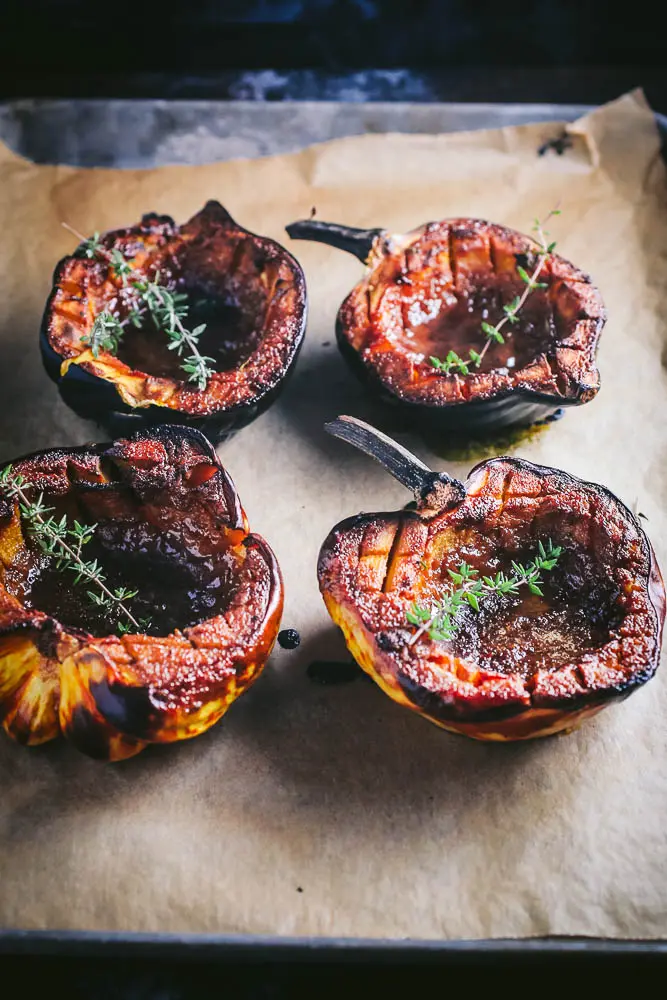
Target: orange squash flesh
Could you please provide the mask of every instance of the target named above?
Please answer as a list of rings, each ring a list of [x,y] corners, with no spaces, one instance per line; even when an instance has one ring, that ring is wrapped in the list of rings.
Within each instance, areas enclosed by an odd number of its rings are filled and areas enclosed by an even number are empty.
[[[665,611],[665,589],[652,548],[637,519],[610,492],[559,471],[516,459],[500,458],[482,463],[471,472],[463,499],[446,508],[359,515],[337,524],[322,546],[318,568],[320,588],[331,617],[341,629],[356,661],[392,699],[448,730],[482,740],[524,740],[572,729],[607,705],[626,696],[652,676],[658,666]],[[549,539],[564,549],[561,557],[543,585],[544,597],[494,598],[477,613],[468,608],[453,641],[432,640],[426,632],[412,642],[416,629],[405,617],[413,604],[428,604],[449,582],[448,570],[465,561],[487,575],[506,569],[513,559],[525,563]]]
[[[213,440],[221,440],[251,421],[274,401],[296,361],[306,328],[306,284],[300,265],[282,246],[237,224],[220,204],[210,200],[199,213],[181,226],[168,216],[149,213],[135,226],[106,233],[100,237],[101,252],[89,258],[78,251],[58,263],[43,320],[40,344],[46,371],[57,384],[66,403],[77,412],[114,430],[166,423],[183,424],[201,429]],[[134,279],[148,279],[187,297],[186,327],[190,330],[206,325],[197,345],[201,354],[212,358],[213,371],[204,389],[191,382],[181,366],[189,350],[181,358],[171,349],[167,336],[146,316],[136,328],[128,319],[134,299],[131,286]],[[91,351],[90,338],[95,318],[110,309],[126,326],[117,352]],[[131,275],[126,284],[110,264],[108,255],[117,251],[133,263]]]
[[[128,604],[135,616],[153,613],[145,635],[135,630],[119,636],[111,622],[86,599],[87,584],[74,585],[72,573],[59,571],[40,553],[15,502],[0,501],[0,719],[8,735],[26,746],[46,742],[62,733],[82,751],[99,759],[118,760],[136,754],[149,743],[171,742],[195,736],[212,726],[261,673],[277,636],[283,604],[283,584],[275,557],[263,538],[250,533],[236,490],[209,443],[198,431],[170,426],[114,443],[38,453],[13,463],[13,467],[57,512],[96,526],[94,547],[109,580],[139,589],[140,595]]]

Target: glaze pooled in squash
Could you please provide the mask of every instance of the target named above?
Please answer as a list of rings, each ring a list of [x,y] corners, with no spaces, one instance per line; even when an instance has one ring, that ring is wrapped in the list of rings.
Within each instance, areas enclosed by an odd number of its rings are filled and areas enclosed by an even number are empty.
[[[0,718],[7,733],[20,743],[34,746],[63,734],[83,752],[100,759],[117,760],[137,753],[149,742],[170,742],[195,736],[212,726],[262,671],[278,632],[283,602],[282,578],[273,552],[262,538],[250,533],[237,492],[207,440],[196,430],[174,426],[141,432],[111,444],[47,450],[12,462],[12,471],[23,476],[32,497],[42,493],[57,517],[97,526],[85,556],[97,558],[111,586],[139,590],[127,604],[137,620],[151,619],[145,633],[118,634],[108,615],[85,596],[91,585],[74,584],[72,573],[60,570],[40,550],[14,501],[0,499]]]
[[[87,258],[80,249],[57,264],[42,326],[41,349],[46,370],[58,385],[64,401],[83,417],[97,420],[112,433],[160,423],[176,423],[196,427],[216,442],[249,423],[273,402],[296,361],[306,327],[306,290],[302,269],[290,253],[273,240],[253,234],[236,223],[219,203],[211,201],[187,223],[179,226],[167,215],[146,214],[137,226],[103,234],[98,242],[103,252]],[[164,332],[149,318],[138,328],[126,321],[132,298],[107,258],[115,250],[132,262],[132,277],[155,279],[163,286],[187,296],[187,328],[207,325],[197,346],[201,354],[211,357],[214,371],[203,390],[190,381]],[[102,349],[95,358],[89,345],[94,318],[112,308],[127,325],[116,355]]]
[[[475,430],[527,424],[550,416],[559,408],[587,403],[597,394],[600,382],[595,360],[598,342],[606,318],[601,296],[587,275],[554,252],[548,255],[538,278],[546,287],[533,290],[517,314],[517,322],[503,327],[504,342],[491,342],[478,369],[471,363],[468,374],[439,372],[429,361],[432,356],[444,360],[450,351],[466,359],[471,348],[480,354],[486,342],[481,323],[495,326],[504,316],[503,308],[521,296],[526,286],[519,269],[533,273],[539,248],[535,241],[519,232],[478,219],[456,218],[426,224],[402,236],[379,230],[356,230],[313,220],[294,223],[286,228],[292,238],[320,241],[352,252],[367,264],[366,274],[342,303],[337,318],[337,339],[343,356],[373,394],[430,428]]]
[[[369,451],[418,494],[418,509],[352,516],[334,527],[321,548],[318,570],[320,587],[330,615],[340,628],[355,659],[391,698],[449,730],[484,740],[518,740],[571,729],[607,705],[626,696],[650,678],[658,667],[665,610],[665,590],[652,547],[636,517],[608,490],[557,470],[514,458],[495,458],[474,467],[465,485],[430,472],[404,450],[392,453],[392,442],[351,418],[338,418],[331,431]],[[459,614],[454,638],[443,642],[417,630],[406,617],[414,604],[428,607],[452,583],[449,570],[457,571],[462,561],[489,577],[532,559],[540,542],[561,547],[560,559],[541,585],[542,595],[523,590],[512,596],[493,595],[476,611],[469,607]]]

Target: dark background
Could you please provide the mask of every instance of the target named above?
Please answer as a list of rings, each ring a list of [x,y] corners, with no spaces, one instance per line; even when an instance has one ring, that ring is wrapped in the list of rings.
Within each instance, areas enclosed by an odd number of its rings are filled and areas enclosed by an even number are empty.
[[[122,2],[91,0],[0,0],[0,99],[40,97],[133,97],[285,100],[290,99],[557,102],[593,104],[608,100],[635,86],[643,86],[655,110],[667,112],[666,41],[651,7],[572,0],[507,0],[503,3],[479,0],[205,0]],[[438,995],[461,989],[475,996],[510,984],[534,994],[546,982],[565,991],[595,975],[598,989],[648,976],[665,955],[605,955],[600,947],[589,954],[472,955],[360,957],[354,962],[321,964],[294,954],[292,960],[214,959],[209,954],[203,963],[186,962],[180,955],[72,957],[58,949],[51,957],[0,956],[0,980],[9,994],[26,998],[61,993],[70,997],[178,1000],[182,997],[286,998],[346,993],[350,996],[411,996],[436,984]]]
[[[666,36],[656,21],[660,5],[625,5],[587,0],[402,0],[174,0],[130,2],[91,0],[0,0],[0,98],[37,96],[78,97],[196,97],[284,99],[314,98],[509,101],[597,103],[642,84],[655,108],[667,111]]]

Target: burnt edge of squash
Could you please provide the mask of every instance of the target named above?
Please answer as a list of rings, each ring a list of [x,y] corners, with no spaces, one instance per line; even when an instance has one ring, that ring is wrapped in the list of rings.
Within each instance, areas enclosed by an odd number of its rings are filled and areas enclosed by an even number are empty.
[[[215,443],[225,439],[262,414],[275,401],[295,367],[305,333],[307,317],[307,295],[304,272],[295,257],[278,242],[245,229],[216,201],[208,201],[203,209],[180,227],[169,215],[143,214],[140,224],[102,233],[101,241],[108,250],[129,241],[144,247],[157,247],[164,258],[182,251],[188,241],[207,235],[221,240],[248,239],[271,262],[281,262],[291,278],[293,296],[292,309],[281,309],[250,358],[237,368],[214,374],[205,391],[177,379],[157,377],[132,369],[104,351],[99,353],[106,366],[91,361],[71,365],[63,375],[62,364],[78,355],[66,349],[63,333],[67,320],[57,313],[63,282],[87,281],[87,274],[98,268],[98,275],[109,269],[105,263],[84,258],[78,249],[62,258],[56,266],[40,329],[40,351],[46,372],[56,384],[65,403],[82,418],[94,420],[114,436],[127,435],[138,429],[172,423],[198,428]],[[140,405],[130,405],[117,388],[123,379],[140,379],[147,397]],[[88,316],[84,325],[91,326],[93,316]],[[107,301],[113,294],[110,286]]]
[[[199,735],[219,720],[231,703],[253,683],[264,667],[277,636],[283,605],[283,580],[274,554],[262,537],[250,533],[236,488],[209,441],[195,428],[168,426],[141,430],[129,438],[115,442],[40,450],[5,463],[19,467],[47,460],[54,472],[61,471],[72,488],[67,462],[72,459],[98,459],[106,457],[122,446],[156,442],[165,447],[169,463],[175,464],[167,449],[191,448],[195,464],[208,463],[219,473],[194,487],[208,492],[207,506],[216,503],[214,493],[219,489],[220,509],[225,518],[223,530],[230,533],[230,547],[256,552],[266,571],[268,583],[263,608],[252,609],[248,634],[236,635],[234,617],[238,610],[231,606],[218,615],[165,636],[129,635],[96,637],[70,631],[53,615],[25,607],[0,584],[0,721],[10,737],[27,746],[45,742],[61,734],[87,755],[104,760],[120,760],[140,752],[148,743],[171,742]],[[164,688],[156,689],[138,665],[148,649],[149,662],[163,663],[174,680],[180,668],[200,671],[186,697],[175,694],[171,704],[166,704]],[[0,511],[0,537],[15,518],[11,502],[3,501]],[[85,482],[85,490],[95,492],[118,489],[118,482]],[[211,652],[209,673],[196,660]],[[23,675],[21,662],[11,663],[14,652],[26,661]],[[49,676],[43,692],[39,691],[40,679]],[[141,468],[134,471],[138,480],[144,475]],[[239,580],[245,571],[245,562],[239,570]]]
[[[417,653],[418,645],[408,656],[408,665],[379,645],[373,616],[375,599],[383,590],[367,590],[365,594],[352,582],[359,565],[363,538],[378,536],[389,523],[397,523],[393,545],[403,527],[410,523],[429,534],[436,522],[455,518],[458,508],[427,516],[408,510],[355,515],[338,522],[321,546],[318,564],[319,585],[333,619],[340,608],[342,615],[349,615],[348,632],[363,632],[363,640],[372,650],[373,674],[384,674],[383,690],[395,699],[449,729],[465,733],[467,724],[497,723],[552,709],[560,718],[557,730],[567,728],[567,719],[625,697],[651,678],[659,666],[662,632],[665,616],[665,588],[653,549],[637,517],[609,490],[556,469],[513,458],[501,457],[479,463],[471,471],[465,486],[473,486],[490,473],[506,470],[507,475],[527,473],[558,492],[567,487],[578,499],[594,496],[616,512],[626,534],[622,539],[624,559],[629,559],[632,544],[639,543],[642,572],[637,580],[644,605],[640,633],[623,637],[637,647],[645,637],[649,649],[640,665],[633,666],[623,675],[612,678],[601,659],[601,649],[592,651],[599,664],[591,666],[589,655],[584,674],[580,661],[572,666],[577,684],[566,688],[560,683],[564,672],[557,670],[553,675],[559,682],[535,692],[537,674],[520,685],[519,692],[513,682],[516,676],[479,671],[473,687],[457,689],[457,659],[449,656],[449,674],[443,668],[441,677],[455,682],[439,691],[432,681],[433,672]],[[404,633],[404,650],[411,633],[404,616],[410,600],[409,593],[397,597],[396,631]],[[501,701],[485,707],[477,686],[492,677]],[[475,495],[484,496],[483,486],[477,495],[469,491],[462,507]],[[617,560],[616,569],[623,569],[623,560]],[[476,665],[467,664],[474,675]],[[625,612],[621,625],[630,616]],[[490,738],[525,738],[511,736]]]

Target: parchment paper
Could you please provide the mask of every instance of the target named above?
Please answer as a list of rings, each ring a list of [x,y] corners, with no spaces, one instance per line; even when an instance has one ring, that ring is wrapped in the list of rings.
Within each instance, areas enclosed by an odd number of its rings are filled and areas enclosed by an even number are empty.
[[[361,264],[336,250],[302,243],[291,246],[305,266],[311,301],[309,332],[295,378],[272,410],[221,448],[222,458],[236,481],[253,528],[267,537],[282,563],[287,595],[284,625],[299,628],[303,645],[295,652],[276,650],[265,673],[213,731],[186,744],[150,750],[123,765],[97,765],[61,742],[29,751],[0,738],[0,924],[9,927],[433,938],[583,934],[622,937],[667,937],[667,668],[625,703],[608,709],[573,735],[514,745],[485,745],[445,734],[360,680],[335,687],[316,686],[305,674],[311,660],[344,658],[345,649],[319,598],[314,570],[319,545],[333,524],[353,512],[401,507],[410,496],[369,460],[324,435],[322,423],[342,411],[390,425],[366,400],[335,348],[333,326],[337,306],[361,273]],[[517,449],[520,454],[605,484],[644,513],[659,558],[667,568],[665,380],[667,253],[667,190],[656,128],[643,98],[635,92],[566,127],[573,147],[537,157],[537,147],[560,130],[552,123],[454,135],[375,135],[331,142],[292,155],[245,162],[128,172],[35,166],[0,147],[0,457],[100,436],[68,411],[40,367],[36,334],[54,263],[73,246],[61,220],[86,233],[131,223],[151,209],[185,220],[209,198],[217,198],[247,227],[285,241],[283,226],[317,207],[319,218],[401,231],[449,215],[480,216],[525,230],[559,201],[562,214],[549,227],[563,254],[594,275],[610,311],[599,354],[603,385],[600,396]],[[418,438],[402,433],[400,438],[435,468],[445,464]],[[471,462],[448,468],[464,477]]]

